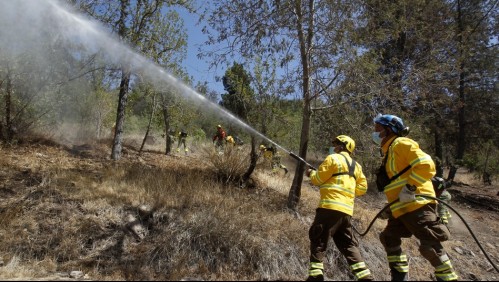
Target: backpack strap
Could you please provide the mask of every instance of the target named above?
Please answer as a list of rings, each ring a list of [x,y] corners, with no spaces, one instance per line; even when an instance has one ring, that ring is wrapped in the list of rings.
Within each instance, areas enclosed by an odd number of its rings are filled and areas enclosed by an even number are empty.
[[[353,178],[356,179],[356,177],[354,173],[355,171],[355,167],[356,163],[355,160],[352,159],[352,163],[349,163],[347,158],[343,154],[339,154],[344,157],[346,162],[348,166],[348,172],[342,172],[336,173],[331,176],[332,177],[340,175],[348,175]]]
[[[401,171],[389,179],[390,183],[391,182],[403,174],[411,168],[411,165],[409,165],[406,167]]]

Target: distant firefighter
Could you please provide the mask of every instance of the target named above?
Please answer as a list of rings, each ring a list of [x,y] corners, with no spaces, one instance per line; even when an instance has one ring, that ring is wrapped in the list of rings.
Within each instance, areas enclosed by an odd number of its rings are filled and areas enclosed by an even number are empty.
[[[446,182],[443,178],[439,177],[434,177],[430,180],[432,180],[433,187],[435,191],[436,197],[440,200],[445,203],[437,203],[437,213],[442,223],[447,225],[452,216],[449,211],[445,204],[450,204],[449,203],[452,198],[450,193],[448,192],[446,188],[450,187],[450,182]]]
[[[236,136],[228,135],[226,138],[226,143],[231,145],[234,146],[240,146],[244,144],[244,143],[240,138]]]
[[[266,146],[262,144],[259,148],[260,150],[260,154],[268,161],[270,161],[272,172],[277,172],[279,168],[280,169],[283,169],[287,175],[288,171],[287,167],[282,164],[281,163],[281,155],[273,145],[269,147]]]
[[[186,139],[188,135],[188,134],[185,130],[181,129],[183,130],[179,131],[177,135],[178,137],[177,152],[180,152],[180,148],[182,144],[183,145],[185,154],[187,155],[188,151],[188,149],[186,145]]]
[[[236,145],[234,138],[230,135],[228,136],[227,136],[225,140],[226,140],[226,143],[231,145],[234,146]]]
[[[226,137],[226,133],[224,129],[223,129],[221,125],[217,125],[217,131],[215,135],[213,137],[213,142],[216,146],[218,150],[219,149],[223,148],[225,141]]]

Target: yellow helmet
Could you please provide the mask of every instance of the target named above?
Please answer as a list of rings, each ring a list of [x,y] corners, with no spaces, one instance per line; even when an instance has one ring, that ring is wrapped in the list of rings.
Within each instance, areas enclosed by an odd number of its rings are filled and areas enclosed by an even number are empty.
[[[221,128],[222,126],[221,125],[217,125],[217,128]]]
[[[348,136],[344,135],[339,135],[333,140],[333,144],[339,144],[344,145],[345,149],[351,153],[353,153],[353,152],[355,148],[355,143],[353,139]]]
[[[265,150],[266,148],[266,146],[262,144],[262,145],[259,146],[260,151],[261,150]]]

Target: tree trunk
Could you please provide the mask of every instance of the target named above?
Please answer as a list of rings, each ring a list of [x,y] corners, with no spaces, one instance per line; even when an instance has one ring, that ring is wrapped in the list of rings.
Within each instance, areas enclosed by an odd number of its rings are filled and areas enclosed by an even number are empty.
[[[314,0],[309,0],[309,21],[308,25],[307,36],[305,36],[302,23],[303,21],[303,14],[301,8],[301,1],[295,1],[295,9],[297,20],[297,24],[298,38],[300,46],[300,59],[302,67],[303,75],[302,79],[303,107],[302,130],[301,131],[300,141],[299,156],[305,160],[307,153],[309,137],[311,111],[310,106],[311,99],[310,98],[310,52],[312,45],[314,23],[313,22]],[[300,161],[296,168],[295,175],[289,193],[287,203],[287,207],[295,212],[301,196],[301,186],[303,181],[303,177],[305,169],[305,165]]]
[[[131,74],[129,67],[130,66],[122,65],[122,73],[119,91],[119,96],[117,113],[116,124],[111,157],[112,160],[119,160],[121,157],[122,148],[123,130],[125,114],[126,107]],[[127,8],[129,4],[129,0],[122,0],[120,3],[120,18],[118,22],[118,33],[121,38],[125,38],[127,33],[126,22],[128,15]]]
[[[170,135],[170,118],[168,108],[168,103],[164,94],[161,95],[162,103],[162,108],[164,121],[165,139],[166,143],[165,154],[166,155],[170,154],[172,146],[172,139]]]
[[[111,159],[114,160],[118,160],[121,158],[123,135],[123,129],[124,125],[125,113],[127,102],[129,89],[130,77],[130,71],[127,69],[122,69],[122,77],[120,85],[118,106],[117,113],[115,134],[113,144]]]
[[[459,78],[459,86],[458,91],[459,95],[458,110],[458,137],[457,144],[455,161],[459,163],[463,160],[466,145],[465,122],[465,78],[466,80],[464,57],[464,48],[463,35],[464,31],[461,7],[460,1],[458,0],[457,3],[457,36],[459,52],[460,69]],[[452,166],[449,172],[448,179],[453,180],[457,172],[458,165],[452,165]]]
[[[486,153],[486,157],[485,161],[482,175],[482,179],[484,184],[492,185],[492,182],[491,175],[488,171],[488,166],[490,154],[492,146],[492,143],[488,143],[487,151]]]
[[[11,113],[12,107],[12,84],[10,68],[7,67],[6,87],[5,104],[5,127],[6,132],[5,133],[6,141],[8,142],[12,141],[14,133],[13,129]]]
[[[440,118],[437,117],[435,118],[436,122],[436,126],[434,131],[435,153],[435,154],[436,176],[444,178],[443,177],[443,166],[444,168],[443,161],[443,140],[442,135],[440,130],[442,127],[442,123]]]
[[[251,144],[250,161],[250,165],[244,175],[243,174],[242,181],[244,182],[248,181],[251,175],[256,167],[258,156],[258,155],[255,148],[256,148],[256,138],[253,136],[251,136]]]
[[[155,92],[153,96],[152,107],[150,117],[148,123],[147,129],[144,137],[140,148],[139,151],[139,155],[140,155],[144,147],[145,143],[150,131],[151,126],[155,111],[156,105],[156,94]]]
[[[102,126],[103,120],[103,116],[100,110],[97,115],[96,133],[96,137],[98,141],[99,140],[101,139]]]

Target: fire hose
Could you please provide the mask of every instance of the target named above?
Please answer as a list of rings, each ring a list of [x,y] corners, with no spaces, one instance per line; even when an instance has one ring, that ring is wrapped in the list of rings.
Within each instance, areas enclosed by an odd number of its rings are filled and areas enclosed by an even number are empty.
[[[479,247],[482,252],[489,262],[498,273],[499,271],[498,267],[493,263],[493,262],[476,237],[464,218],[451,206],[443,201],[431,196],[419,194],[414,195],[416,196],[435,200],[451,209],[451,210],[455,212],[462,221]],[[355,232],[361,236],[365,236],[369,231],[372,226],[378,217],[388,208],[396,202],[399,200],[397,199],[387,204],[378,212],[369,225],[365,232],[362,233],[357,230],[352,224],[352,226]]]
[[[314,170],[318,170],[317,169],[302,158],[297,155],[296,154],[292,152],[288,152],[290,156],[301,162],[305,164],[310,168]]]
[[[482,252],[489,262],[497,272],[499,272],[498,268],[493,262],[476,237],[464,218],[451,206],[443,201],[431,196],[419,194],[414,195],[417,196],[438,201],[439,203],[443,204],[455,212],[462,221],[479,247]],[[374,223],[383,212],[396,202],[399,200],[397,199],[392,202],[387,204],[378,212],[369,225],[365,232],[361,233],[352,225],[353,229],[357,233],[361,236],[365,236],[367,234]],[[289,151],[289,155],[299,161],[305,164],[310,168],[314,170],[318,170],[316,168],[294,153]]]

